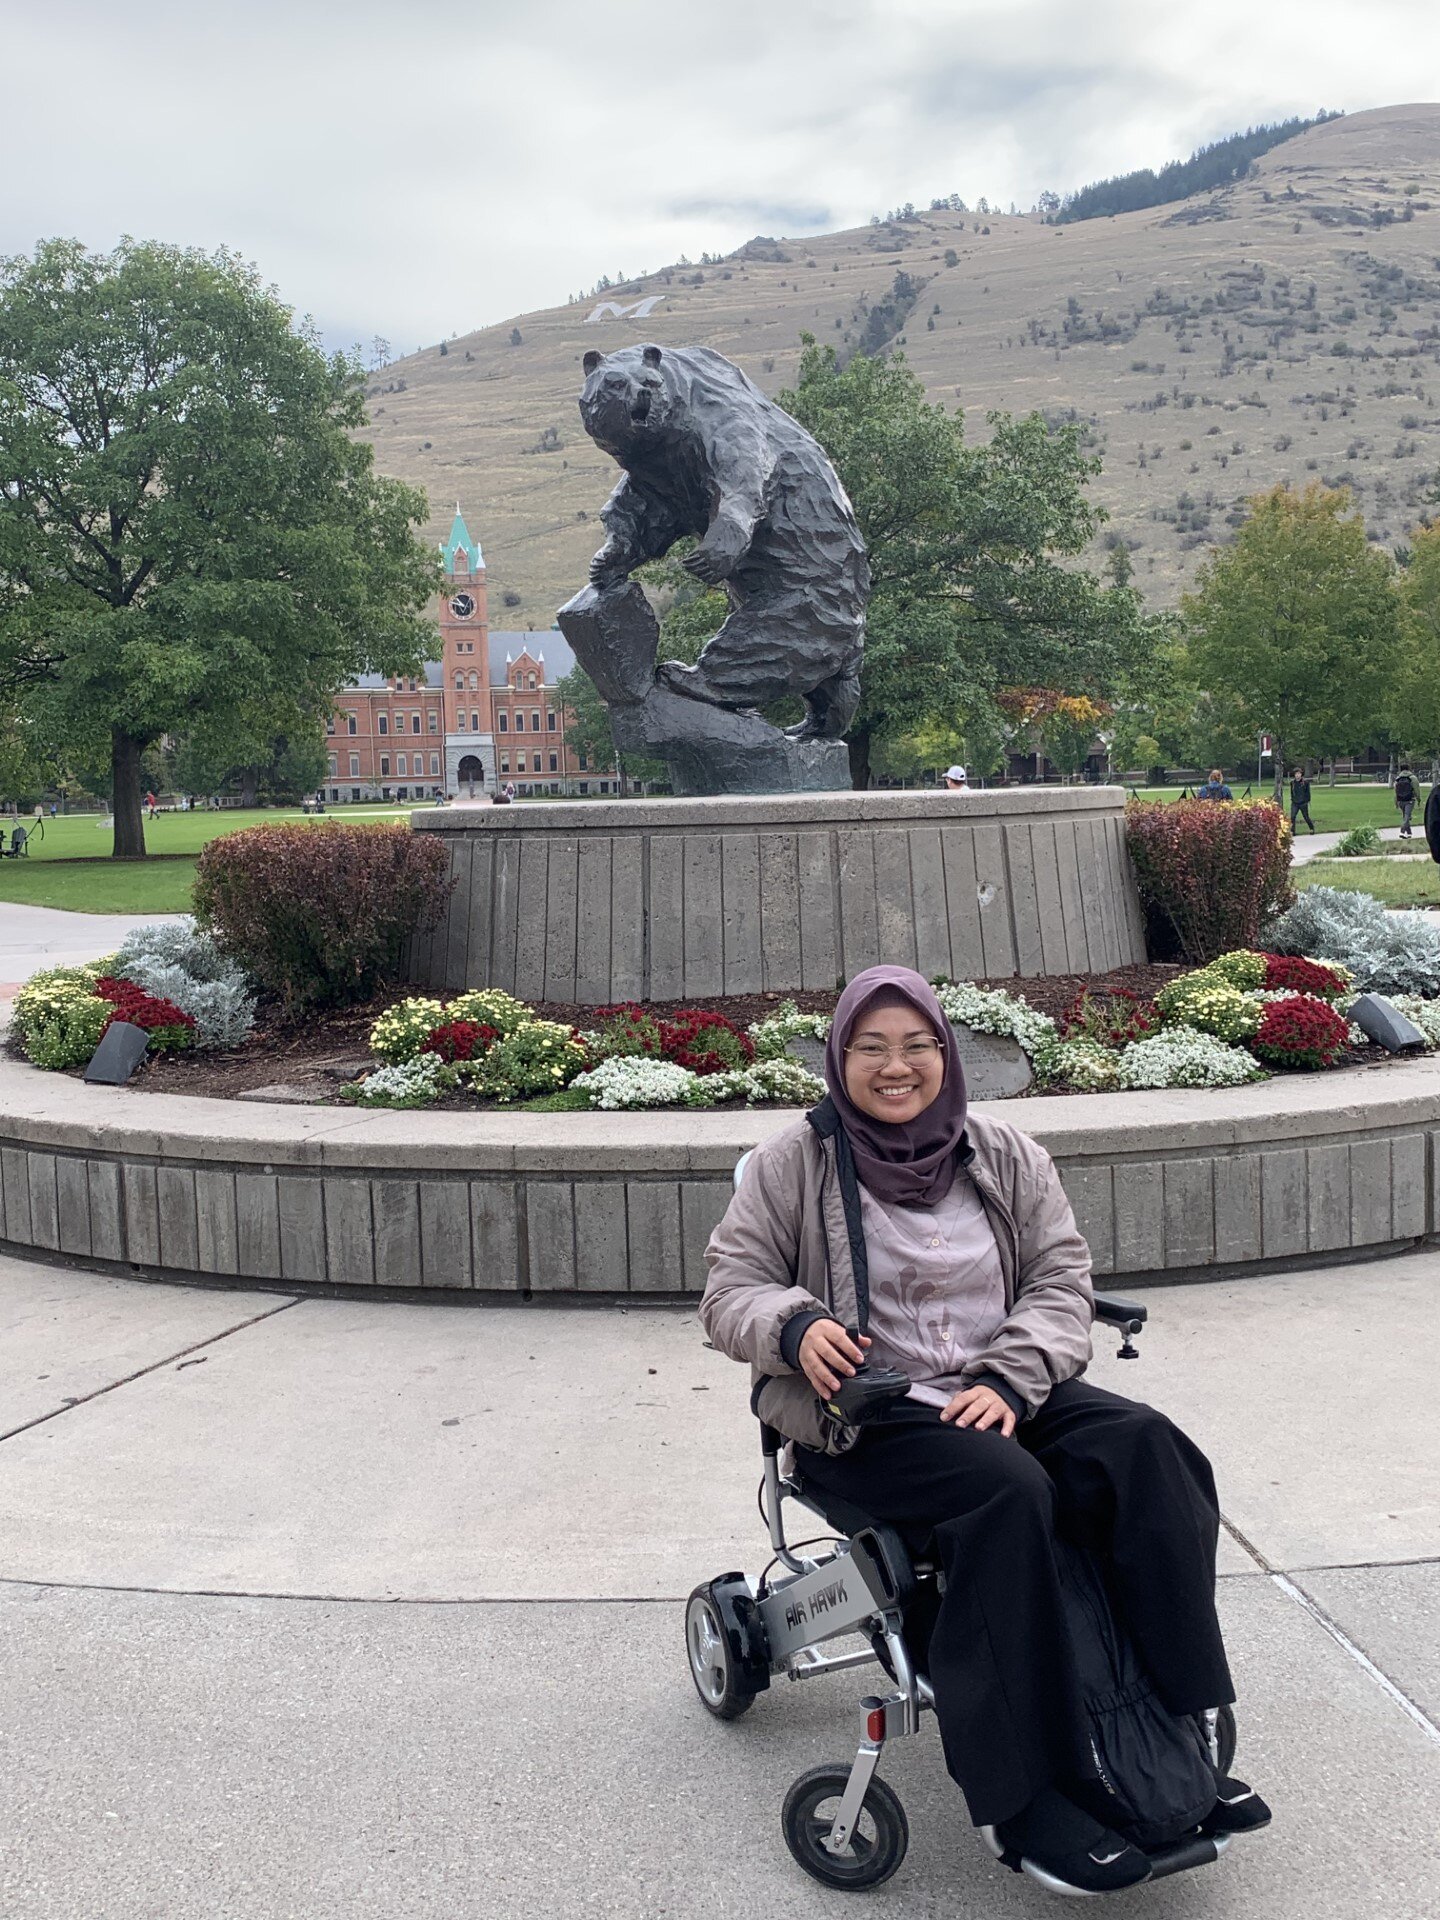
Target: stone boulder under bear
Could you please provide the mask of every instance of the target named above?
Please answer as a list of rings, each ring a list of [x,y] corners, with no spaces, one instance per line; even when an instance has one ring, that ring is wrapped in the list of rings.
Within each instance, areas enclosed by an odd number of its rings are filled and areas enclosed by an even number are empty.
[[[733,609],[692,668],[670,661],[657,668],[660,682],[692,698],[737,711],[796,694],[805,700],[806,718],[789,732],[798,739],[839,739],[856,711],[870,573],[866,550],[844,487],[817,441],[723,356],[708,348],[664,349],[652,344],[584,355],[586,382],[578,405],[588,434],[626,470],[600,515],[609,537],[591,562],[590,579],[598,590],[614,587],[687,534],[701,537],[685,565],[705,585],[723,585]]]

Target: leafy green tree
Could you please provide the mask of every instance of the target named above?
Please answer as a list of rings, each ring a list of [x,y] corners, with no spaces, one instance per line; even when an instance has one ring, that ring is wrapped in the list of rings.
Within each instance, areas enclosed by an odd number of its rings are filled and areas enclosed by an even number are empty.
[[[1440,760],[1440,521],[1414,533],[1399,584],[1403,645],[1395,677],[1390,722],[1393,737],[1406,752],[1434,763]]]
[[[330,358],[239,258],[126,240],[107,256],[62,239],[0,264],[0,691],[82,759],[109,752],[118,856],[143,856],[142,755],[159,739],[287,703],[315,725],[338,687],[360,671],[416,671],[431,637],[424,615],[436,564],[413,533],[427,513],[421,493],[374,473],[372,449],[355,433],[364,423],[362,372],[356,359]]]
[[[1099,464],[1082,453],[1076,426],[1052,432],[1040,416],[991,415],[988,442],[967,444],[962,419],[927,401],[921,383],[898,354],[882,359],[857,358],[841,369],[834,351],[805,334],[797,386],[778,399],[825,447],[849,493],[870,552],[873,586],[868,615],[861,706],[849,736],[852,783],[869,786],[876,742],[940,722],[962,736],[995,732],[994,694],[1003,685],[1040,685],[1101,698],[1142,661],[1154,640],[1134,591],[1105,587],[1074,563],[1104,517],[1083,492]]]
[[[1249,734],[1273,734],[1275,790],[1280,795],[1287,767],[1304,759],[1354,749],[1375,734],[1390,706],[1399,649],[1399,603],[1390,555],[1368,544],[1362,517],[1351,509],[1350,495],[1315,483],[1298,493],[1283,485],[1254,497],[1233,545],[1215,551],[1198,572],[1196,590],[1182,603],[1188,656],[1197,683],[1229,700]]]

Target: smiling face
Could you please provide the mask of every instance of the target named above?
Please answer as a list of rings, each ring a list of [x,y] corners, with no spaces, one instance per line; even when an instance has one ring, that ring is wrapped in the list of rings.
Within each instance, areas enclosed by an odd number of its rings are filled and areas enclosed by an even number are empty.
[[[845,1055],[845,1089],[854,1105],[869,1117],[897,1124],[914,1119],[934,1102],[944,1085],[945,1056],[931,1025],[919,1011],[908,1005],[864,1008],[851,1031]],[[908,1059],[902,1051],[907,1047],[913,1051]]]

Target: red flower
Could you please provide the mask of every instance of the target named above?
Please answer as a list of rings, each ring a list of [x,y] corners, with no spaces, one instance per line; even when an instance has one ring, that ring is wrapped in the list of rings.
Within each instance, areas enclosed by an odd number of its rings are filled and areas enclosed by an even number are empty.
[[[489,1024],[462,1020],[439,1024],[429,1032],[419,1051],[434,1054],[446,1062],[467,1061],[483,1054],[500,1036],[499,1030]]]
[[[117,1020],[140,1028],[149,1034],[151,1046],[158,1050],[178,1050],[191,1044],[196,1025],[195,1019],[168,999],[152,996],[130,981],[107,976],[97,981],[94,990],[97,996],[111,1003],[115,1010],[107,1021],[105,1030]]]
[[[660,1022],[662,1056],[700,1075],[737,1070],[753,1062],[755,1049],[749,1037],[722,1015],[697,1009],[683,1011],[672,1019]]]
[[[1302,956],[1265,953],[1266,971],[1263,985],[1266,990],[1313,994],[1331,1001],[1345,990],[1346,980],[1336,969]]]
[[[1298,996],[1270,1003],[1264,1011],[1259,1028],[1249,1044],[1256,1057],[1277,1066],[1311,1071],[1330,1066],[1349,1039],[1348,1023],[1330,1006]]]

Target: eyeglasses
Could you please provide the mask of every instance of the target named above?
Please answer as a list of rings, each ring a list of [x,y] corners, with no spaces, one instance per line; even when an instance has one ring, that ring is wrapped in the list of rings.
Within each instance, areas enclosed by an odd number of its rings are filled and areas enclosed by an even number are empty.
[[[863,1043],[843,1049],[867,1067],[882,1067],[897,1055],[908,1066],[919,1067],[930,1063],[942,1050],[940,1040],[933,1038],[908,1041],[897,1048],[874,1042]]]

